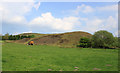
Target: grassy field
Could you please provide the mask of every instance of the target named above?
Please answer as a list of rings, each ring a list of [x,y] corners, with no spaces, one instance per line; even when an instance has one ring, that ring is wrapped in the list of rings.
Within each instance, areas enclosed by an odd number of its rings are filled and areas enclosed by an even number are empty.
[[[0,40],[0,43],[4,42]]]
[[[30,46],[21,44],[9,43],[5,43],[2,47],[2,57],[3,71],[46,71],[50,70],[55,71],[75,71],[73,70],[82,71],[117,71],[118,59],[118,50],[114,50],[106,49],[108,50],[103,49],[99,49],[83,48],[60,48],[55,46],[39,45]]]

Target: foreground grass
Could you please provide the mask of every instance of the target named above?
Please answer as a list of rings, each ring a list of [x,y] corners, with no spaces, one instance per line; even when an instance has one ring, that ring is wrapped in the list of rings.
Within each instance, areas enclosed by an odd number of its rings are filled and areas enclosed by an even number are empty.
[[[0,43],[4,42],[0,40]]]
[[[107,49],[108,50],[100,49],[92,49],[86,48],[82,49],[78,48],[61,48],[52,46],[40,45],[29,46],[21,44],[9,43],[7,43],[3,45],[2,52],[2,57],[3,71],[47,71],[51,69],[54,71],[60,71],[58,70],[67,71],[74,71],[75,69],[81,71],[92,71],[96,70],[101,71],[115,71],[119,69],[117,69],[118,59],[118,52],[117,50],[113,50]],[[77,68],[74,68],[75,67]]]

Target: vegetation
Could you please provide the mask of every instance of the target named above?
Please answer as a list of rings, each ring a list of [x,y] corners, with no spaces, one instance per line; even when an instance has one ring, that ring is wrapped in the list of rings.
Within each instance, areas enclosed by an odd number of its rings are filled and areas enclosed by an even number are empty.
[[[91,40],[88,38],[84,37],[82,38],[81,38],[79,43],[81,43],[77,46],[80,47],[86,48],[91,47]]]
[[[105,49],[98,49],[101,48],[117,48],[119,47],[118,43],[120,39],[116,38],[118,37],[112,37],[114,36],[110,33],[102,30],[103,31],[98,31],[93,35],[90,34],[85,32],[75,32],[60,34],[45,34],[47,35],[41,34],[28,34],[12,35],[6,34],[3,36],[2,36],[5,41],[1,41],[2,43],[2,67],[3,71],[51,71],[49,70],[56,71],[118,71],[118,50],[116,49],[109,49],[103,50]],[[24,45],[25,42],[31,42],[29,41],[34,41],[35,44],[38,44],[33,46]],[[77,46],[82,48],[73,48],[75,47],[69,48],[72,46]],[[94,49],[91,49],[91,47],[94,47]],[[22,44],[17,44],[19,43],[24,43]],[[63,46],[68,46],[66,47]]]
[[[2,35],[2,40],[19,40],[25,38],[34,38],[34,35],[9,35],[8,33],[6,34],[3,36]]]
[[[112,35],[113,34],[109,32],[104,30],[99,31],[95,32],[92,38],[93,46],[92,44],[93,47],[102,48],[114,48],[118,46],[118,42],[117,38],[116,38]]]
[[[3,40],[8,40],[9,38],[9,33],[8,33],[3,36],[2,37]]]
[[[81,47],[86,48],[90,47],[97,48],[104,48],[111,49],[120,48],[119,44],[119,40],[120,38],[116,37],[113,36],[112,33],[109,32],[104,30],[100,30],[100,31],[95,32],[93,36],[92,35],[92,39],[90,38],[82,37],[79,42],[79,46],[78,44],[77,47]]]
[[[85,48],[79,49],[81,48],[62,48],[55,46],[40,45],[28,46],[23,44],[11,43],[4,43],[2,47],[2,70],[5,71],[46,71],[50,70],[55,71],[90,71],[118,71],[118,50],[114,50],[106,49],[107,50],[101,49],[93,49]]]
[[[92,35],[86,32],[79,31],[77,32],[69,32],[58,34],[42,34],[32,33],[28,33],[20,34],[20,36],[23,35],[23,36],[30,35],[34,35],[35,37],[34,38],[30,38],[29,40],[29,38],[25,38],[20,40],[16,40],[13,42],[17,43],[26,44],[31,41],[34,41],[35,45],[54,45],[62,47],[76,47],[76,46],[79,42],[80,38],[85,37],[90,38],[88,37],[92,37]]]
[[[120,48],[119,44],[119,40],[120,41],[118,37],[114,37],[114,42],[111,44],[112,46]]]
[[[86,32],[80,32],[82,31],[76,32],[70,32],[59,34],[45,34],[29,33],[25,33],[17,35],[9,35],[8,33],[3,36],[2,37],[3,40],[16,40],[11,42],[21,43],[25,44],[31,41],[31,40],[35,42],[36,45],[53,45],[65,47],[76,47],[77,44],[77,47],[90,48],[88,47],[97,48],[112,48],[110,49],[120,48],[120,45],[118,45],[119,43],[118,44],[119,40],[118,42],[119,38],[118,37],[114,37],[112,34],[112,33],[109,32],[104,30],[101,30],[96,32],[92,35]]]
[[[0,36],[0,40],[2,40],[2,36]]]

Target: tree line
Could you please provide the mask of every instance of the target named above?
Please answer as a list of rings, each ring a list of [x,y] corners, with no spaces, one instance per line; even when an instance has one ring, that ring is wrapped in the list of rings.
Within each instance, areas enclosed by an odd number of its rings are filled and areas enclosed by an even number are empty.
[[[100,31],[95,32],[91,38],[83,37],[81,38],[78,45],[77,46],[77,47],[88,48],[88,47],[95,48],[110,48],[111,49],[120,48],[119,42],[120,40],[120,38],[116,37],[114,37],[112,33],[109,32],[104,30],[100,30]]]
[[[32,35],[9,35],[8,33],[2,36],[2,40],[19,40],[25,38],[34,38],[36,36]]]

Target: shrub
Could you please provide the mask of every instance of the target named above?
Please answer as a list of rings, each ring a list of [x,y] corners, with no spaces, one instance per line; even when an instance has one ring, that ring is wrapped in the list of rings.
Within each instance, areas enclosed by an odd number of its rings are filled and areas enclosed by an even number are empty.
[[[86,48],[91,46],[91,42],[89,38],[83,37],[80,39],[79,45],[77,45],[77,47],[81,47]]]

